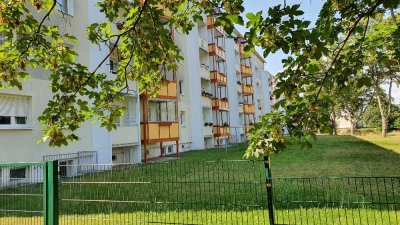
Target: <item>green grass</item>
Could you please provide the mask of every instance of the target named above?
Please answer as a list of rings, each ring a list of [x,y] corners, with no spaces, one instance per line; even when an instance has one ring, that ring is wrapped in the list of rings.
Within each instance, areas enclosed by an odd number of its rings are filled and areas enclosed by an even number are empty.
[[[166,222],[202,224],[268,224],[268,216],[263,163],[258,161],[246,162],[242,161],[228,162],[219,160],[241,160],[245,146],[241,145],[228,148],[182,153],[179,161],[146,165],[137,165],[132,167],[110,171],[98,172],[64,180],[60,187],[60,207],[62,216],[61,224],[137,224],[131,221],[141,221],[145,224],[152,222]],[[312,149],[302,150],[296,146],[290,146],[287,150],[271,156],[275,195],[279,201],[275,203],[276,213],[280,223],[301,224],[332,224],[331,220],[344,221],[349,217],[354,217],[355,221],[336,223],[334,224],[364,224],[368,221],[377,220],[376,224],[397,224],[388,219],[398,218],[400,223],[400,207],[394,208],[370,203],[384,200],[400,202],[400,182],[395,180],[355,180],[351,178],[322,180],[321,178],[288,180],[282,177],[364,176],[399,176],[400,148],[399,134],[393,134],[383,141],[375,136],[365,136],[361,138],[346,136],[320,136]],[[41,209],[41,198],[17,195],[41,193],[40,185],[26,187],[0,191],[0,209],[21,209],[25,211]],[[0,212],[0,224],[40,224],[39,217],[26,217],[27,213],[4,213]],[[287,198],[298,202],[286,202]],[[359,188],[361,181],[365,190]],[[10,197],[4,194],[17,194]]]
[[[299,176],[303,177],[328,176],[400,176],[400,133],[393,133],[384,139],[377,135],[371,135],[359,137],[347,136],[318,136],[318,140],[311,149],[307,150],[302,149],[298,146],[291,145],[283,151],[271,156],[272,171],[274,177],[282,177]],[[227,150],[223,149],[214,149],[203,151],[183,153],[181,160],[186,161],[214,160],[235,159],[242,159],[244,146],[234,146]]]

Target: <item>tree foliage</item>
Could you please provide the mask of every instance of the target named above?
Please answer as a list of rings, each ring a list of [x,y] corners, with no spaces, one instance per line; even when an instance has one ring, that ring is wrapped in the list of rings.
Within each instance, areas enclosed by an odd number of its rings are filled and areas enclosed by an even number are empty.
[[[123,94],[130,91],[128,80],[137,81],[140,90],[155,94],[159,88],[162,75],[158,65],[165,65],[167,69],[176,69],[178,61],[182,60],[179,49],[170,39],[168,26],[187,34],[203,13],[209,15],[219,11],[217,24],[223,25],[229,33],[233,30],[235,24],[242,24],[243,0],[210,0],[206,1],[188,0],[179,1],[163,0],[130,1],[126,0],[100,0],[97,5],[108,21],[91,24],[87,27],[88,40],[93,44],[109,48],[110,54],[116,49],[120,55],[120,65],[115,78],[109,79],[105,73],[100,73],[99,69],[110,55],[101,60],[95,69],[90,69],[76,61],[77,52],[65,46],[66,42],[79,42],[73,35],[62,33],[57,26],[50,23],[56,6],[56,0],[0,0],[0,32],[4,33],[7,41],[0,46],[0,87],[22,87],[31,69],[39,67],[48,72],[54,96],[40,118],[44,129],[44,141],[48,140],[51,146],[61,146],[80,139],[74,134],[84,121],[94,119],[109,130],[115,128],[115,120],[122,115],[124,109],[111,103],[122,98]],[[331,105],[331,96],[320,94],[336,85],[339,89],[346,87],[351,75],[357,75],[363,69],[364,47],[370,20],[380,15],[385,15],[398,9],[400,0],[385,1],[381,0],[327,0],[322,7],[317,22],[313,24],[302,17],[304,13],[299,4],[289,5],[284,2],[268,9],[268,15],[264,16],[263,12],[248,13],[246,27],[250,30],[244,35],[248,41],[245,50],[250,52],[256,45],[264,49],[264,56],[281,50],[289,56],[283,60],[285,70],[277,75],[278,84],[274,94],[279,100],[275,106],[276,112],[264,116],[253,128],[249,137],[249,147],[245,155],[258,157],[284,149],[285,143],[283,136],[285,129],[305,147],[310,147],[316,131],[328,127],[330,116],[327,110]],[[360,74],[356,82],[359,87],[370,85],[370,79]],[[395,29],[391,35],[397,44],[400,31],[399,22],[395,22]],[[393,59],[398,61],[400,57],[400,45],[393,45]],[[165,11],[159,8],[161,4],[171,12],[171,20],[164,20]],[[330,59],[329,64],[323,67],[318,62],[324,58]],[[122,20],[121,29],[116,31],[112,28]]]

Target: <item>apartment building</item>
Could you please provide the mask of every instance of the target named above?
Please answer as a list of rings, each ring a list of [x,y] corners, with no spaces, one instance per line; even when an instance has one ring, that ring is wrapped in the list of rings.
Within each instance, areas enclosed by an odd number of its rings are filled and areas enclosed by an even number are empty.
[[[161,64],[160,69],[164,75],[164,85],[156,97],[151,97],[145,92],[141,94],[134,81],[129,84],[134,90],[126,95],[125,101],[115,103],[129,108],[123,117],[118,120],[117,129],[111,132],[89,121],[77,132],[81,140],[66,147],[51,149],[45,144],[35,144],[42,135],[41,125],[37,119],[52,96],[46,72],[39,70],[30,71],[32,77],[25,82],[22,91],[15,89],[0,89],[0,163],[21,161],[30,162],[53,160],[58,160],[65,165],[71,165],[93,163],[113,164],[146,162],[151,158],[170,155],[177,156],[183,151],[205,149],[244,141],[252,124],[265,113],[270,111],[270,98],[269,73],[265,71],[265,61],[256,51],[247,56],[243,50],[246,42],[238,31],[228,36],[222,27],[215,26],[216,16],[204,16],[197,24],[189,35],[184,35],[171,28],[171,37],[180,48],[184,58],[177,71],[169,71]],[[52,16],[50,22],[59,25],[63,32],[69,33],[77,37],[79,44],[69,46],[79,53],[77,60],[91,69],[95,68],[101,59],[109,53],[106,46],[98,47],[89,43],[86,37],[86,28],[89,24],[106,20],[92,1],[68,1],[69,5],[63,5]],[[103,65],[97,72],[108,73],[110,77],[114,76],[118,65],[119,55],[117,51],[112,53],[108,64]],[[29,167],[24,174],[29,175]]]

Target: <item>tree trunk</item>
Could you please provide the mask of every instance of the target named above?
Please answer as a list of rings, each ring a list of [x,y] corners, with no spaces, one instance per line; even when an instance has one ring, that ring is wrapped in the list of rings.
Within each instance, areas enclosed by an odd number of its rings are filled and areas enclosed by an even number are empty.
[[[333,133],[336,137],[337,134],[337,130],[336,117],[336,113],[334,109],[332,111],[332,119]]]
[[[356,129],[356,125],[353,121],[352,119],[351,121],[351,125],[350,132],[351,130],[351,135],[354,136]]]
[[[381,133],[384,138],[387,136],[388,124],[388,120],[386,118],[382,118],[382,133]]]

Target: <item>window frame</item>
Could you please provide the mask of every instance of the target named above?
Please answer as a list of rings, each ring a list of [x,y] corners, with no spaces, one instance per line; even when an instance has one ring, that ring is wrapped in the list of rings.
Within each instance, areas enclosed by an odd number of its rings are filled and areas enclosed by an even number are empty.
[[[57,0],[58,8],[58,10],[62,13],[70,16],[74,16],[74,0],[61,0]],[[64,1],[68,4],[67,5],[66,8],[64,5]]]
[[[11,168],[9,171],[9,177],[11,181],[15,181],[22,180],[27,178],[27,167],[17,167],[15,168]],[[24,176],[22,177],[12,177],[12,175],[13,171],[17,171],[19,170],[24,170]]]
[[[27,104],[28,110],[26,113],[28,114],[25,116],[7,115],[0,115],[0,117],[4,116],[5,117],[10,117],[10,124],[0,124],[0,130],[32,130],[32,98],[31,96],[19,95],[15,95],[4,93],[0,93],[0,96],[6,96],[8,95],[22,97],[27,98]],[[21,118],[25,118],[25,124],[18,124],[17,122],[17,118]]]

